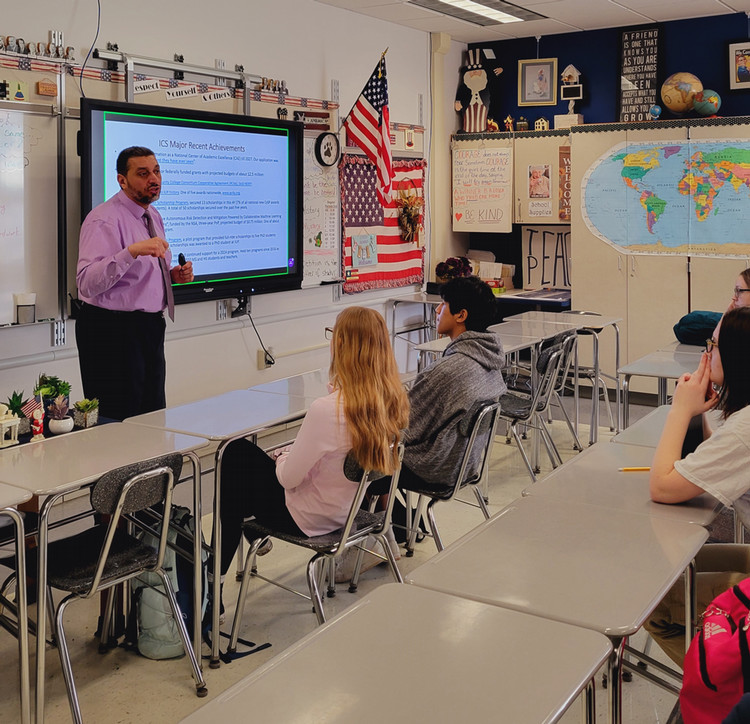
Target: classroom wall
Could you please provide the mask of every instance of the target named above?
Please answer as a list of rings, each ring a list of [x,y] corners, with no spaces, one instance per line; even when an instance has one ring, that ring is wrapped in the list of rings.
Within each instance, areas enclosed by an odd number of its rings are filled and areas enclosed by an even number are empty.
[[[286,80],[291,95],[325,99],[331,97],[331,79],[338,79],[342,119],[348,111],[387,46],[391,121],[420,124],[418,98],[422,94],[427,149],[431,123],[429,34],[306,0],[255,0],[251,3],[229,0],[166,2],[158,3],[135,0],[129,3],[102,3],[100,32],[95,47],[117,42],[120,51],[167,60],[175,53],[183,54],[186,63],[213,66],[215,57],[224,59],[227,69],[241,63],[247,72]],[[384,311],[389,290],[337,298],[336,289],[329,286],[252,298],[251,309],[258,331],[277,356],[276,366],[259,372],[257,363],[258,341],[248,317],[218,322],[215,302],[177,306],[176,322],[167,327],[167,398],[170,405],[327,365],[328,347],[323,331],[344,305],[365,304]],[[82,398],[73,321],[66,322],[66,345],[53,347],[51,324],[0,330],[0,400],[17,388],[29,394],[40,371],[61,375],[73,383],[72,400]],[[64,44],[75,46],[78,61],[83,59],[94,39],[97,24],[96,1],[61,3],[56,0],[39,0],[32,4],[15,3],[3,8],[3,32],[35,42],[47,41],[50,28],[64,32]]]

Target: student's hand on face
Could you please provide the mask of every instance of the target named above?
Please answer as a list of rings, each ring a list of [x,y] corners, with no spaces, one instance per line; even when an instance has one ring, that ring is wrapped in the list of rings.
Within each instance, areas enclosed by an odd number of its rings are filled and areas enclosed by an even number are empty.
[[[713,408],[717,400],[717,395],[710,381],[710,357],[708,353],[703,353],[698,369],[693,373],[685,373],[679,378],[672,400],[672,407],[689,413],[691,417],[708,411]]]

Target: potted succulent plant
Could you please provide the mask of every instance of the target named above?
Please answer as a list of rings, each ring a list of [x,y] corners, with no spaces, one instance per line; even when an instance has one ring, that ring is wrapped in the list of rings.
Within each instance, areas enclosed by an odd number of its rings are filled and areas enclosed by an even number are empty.
[[[23,406],[27,404],[28,399],[24,399],[24,393],[22,392],[14,391],[7,400],[7,405],[10,412],[16,414],[20,421],[18,432],[19,436],[30,432],[30,421],[23,412]]]
[[[34,388],[34,396],[38,395],[42,397],[42,404],[46,411],[49,406],[58,397],[62,395],[65,399],[69,406],[69,396],[71,388],[70,383],[55,376],[41,373]]]
[[[69,415],[69,407],[67,398],[59,394],[47,408],[47,412],[49,416],[49,432],[56,435],[73,430],[74,421]]]
[[[98,407],[99,403],[97,398],[89,399],[85,398],[74,403],[73,419],[76,427],[87,428],[97,425],[99,411]]]

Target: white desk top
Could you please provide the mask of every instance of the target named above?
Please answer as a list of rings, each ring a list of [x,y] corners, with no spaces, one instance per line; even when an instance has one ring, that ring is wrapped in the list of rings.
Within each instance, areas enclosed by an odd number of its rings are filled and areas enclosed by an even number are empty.
[[[6,484],[0,483],[0,515],[2,507],[3,508],[15,506],[23,503],[30,499],[32,496],[31,492]]]
[[[671,405],[660,405],[645,416],[617,434],[612,439],[612,443],[643,446],[654,449],[659,442]]]
[[[540,321],[556,323],[564,323],[581,324],[581,329],[599,329],[606,326],[616,324],[622,321],[621,317],[608,316],[592,314],[574,314],[567,312],[528,311],[506,317],[505,320],[519,320]]]
[[[504,609],[403,584],[383,584],[328,623],[320,627],[182,721],[190,724],[243,721],[249,718],[259,722],[315,722],[319,724],[373,724],[430,720],[438,724],[489,721],[529,724],[557,721],[611,651],[610,642],[600,634]]]
[[[428,294],[425,292],[415,292],[417,293],[407,294],[400,296],[388,298],[388,302],[392,304],[407,303],[417,303],[438,305],[443,301],[439,294]]]
[[[251,390],[291,396],[303,397],[309,400],[313,400],[328,394],[328,372],[321,369],[317,369],[281,379],[252,386]]]
[[[689,354],[701,355],[705,350],[705,346],[699,345],[690,345],[681,343],[676,340],[668,344],[662,346],[656,351],[677,352]]]
[[[502,345],[505,354],[510,354],[517,351],[531,347],[541,341],[539,337],[514,335],[502,333],[497,333]],[[416,345],[414,349],[435,354],[443,353],[451,341],[449,337],[440,337],[440,338]],[[496,331],[489,327],[489,331]]]
[[[654,449],[646,446],[621,444],[601,441],[560,466],[543,479],[525,489],[523,495],[561,500],[572,503],[589,505],[701,525],[708,525],[716,516],[721,508],[721,503],[707,493],[685,503],[672,505],[651,502],[649,491],[649,472],[618,472],[619,467],[638,467],[651,465]]]
[[[700,526],[663,518],[581,504],[537,495],[520,499],[409,574],[406,579],[420,586],[592,629],[613,637],[630,635],[640,628],[650,613],[680,576],[708,537],[707,531]]]
[[[130,426],[142,426],[199,436],[209,440],[218,441],[251,434],[270,427],[303,417],[308,407],[307,398],[254,390],[237,390],[209,398],[129,418],[125,423]]]
[[[618,370],[619,374],[676,379],[685,373],[691,373],[695,371],[700,360],[699,356],[692,352],[666,351],[662,350],[651,353],[623,366]]]
[[[164,431],[158,432],[145,427],[120,423],[110,423],[79,431],[47,438],[43,441],[14,446],[0,452],[0,482],[18,487],[37,495],[45,495],[73,490],[96,479],[111,469],[175,452],[184,453],[204,447],[208,443],[201,438]]]
[[[506,334],[518,336],[535,337],[543,339],[549,338],[568,330],[582,329],[584,323],[580,319],[576,322],[558,321],[554,322],[550,321],[519,319],[514,319],[490,326],[489,330],[502,336]]]

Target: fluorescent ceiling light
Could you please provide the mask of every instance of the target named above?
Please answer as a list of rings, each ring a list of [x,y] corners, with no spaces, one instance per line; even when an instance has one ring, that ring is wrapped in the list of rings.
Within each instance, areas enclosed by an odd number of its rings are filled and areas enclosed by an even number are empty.
[[[537,19],[546,17],[537,13],[501,0],[409,0],[409,3],[466,21],[483,26]]]

